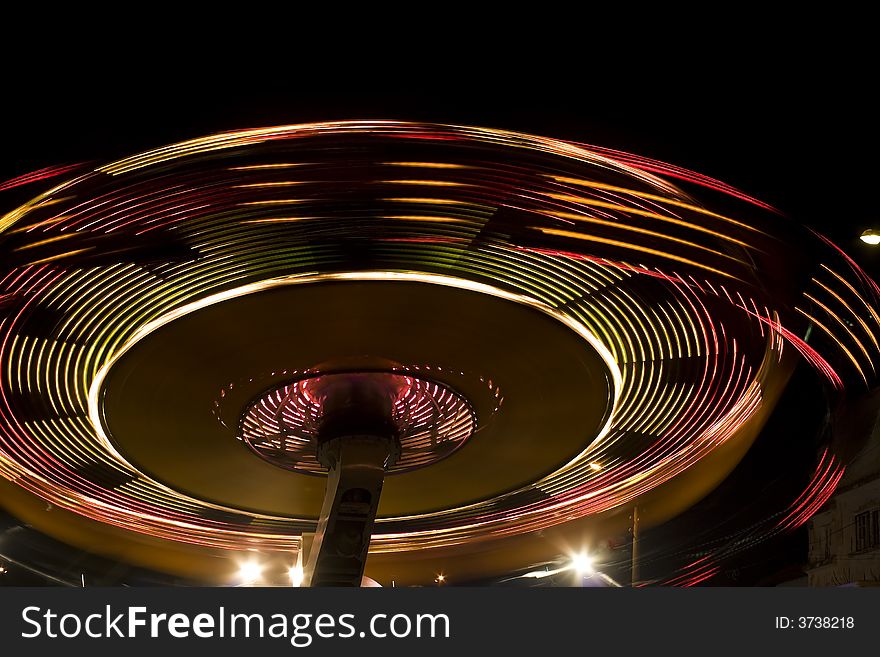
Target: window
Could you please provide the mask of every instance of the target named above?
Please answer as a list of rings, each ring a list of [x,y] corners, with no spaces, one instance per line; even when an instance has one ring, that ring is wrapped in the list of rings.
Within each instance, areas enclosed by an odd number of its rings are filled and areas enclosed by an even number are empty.
[[[860,513],[855,516],[856,552],[875,547],[880,547],[880,508]]]

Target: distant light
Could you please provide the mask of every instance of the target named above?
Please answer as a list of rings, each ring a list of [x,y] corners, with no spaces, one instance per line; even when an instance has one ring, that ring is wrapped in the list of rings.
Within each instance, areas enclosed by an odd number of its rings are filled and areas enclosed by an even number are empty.
[[[250,561],[240,564],[238,576],[242,583],[247,584],[253,584],[258,580],[259,580],[262,574],[262,567],[258,563]]]
[[[594,573],[592,558],[583,552],[572,557],[571,567],[580,575],[583,576],[590,575]]]
[[[438,583],[442,583],[446,580],[445,575],[441,574],[437,575],[437,576],[435,581]]]
[[[292,587],[301,587],[304,577],[303,568],[300,566],[294,566],[290,568],[288,572]]]
[[[4,574],[8,571],[7,570],[4,566],[0,565],[0,575]]]
[[[591,470],[596,471],[600,470],[602,467],[600,464],[595,462],[590,462],[589,466]]]
[[[873,229],[868,229],[861,234],[860,239],[864,242],[871,245],[875,245],[880,244],[880,231]]]

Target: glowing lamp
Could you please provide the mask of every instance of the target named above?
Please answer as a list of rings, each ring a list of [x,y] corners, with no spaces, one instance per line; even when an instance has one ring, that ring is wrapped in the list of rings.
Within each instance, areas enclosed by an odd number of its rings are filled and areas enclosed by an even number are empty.
[[[585,553],[581,553],[573,556],[571,566],[579,575],[584,576],[593,574],[593,562],[591,557]]]
[[[240,565],[238,575],[242,583],[247,584],[252,584],[259,580],[262,574],[262,568],[258,563],[252,562],[245,562]]]
[[[861,234],[860,239],[864,242],[870,245],[875,245],[880,244],[880,231],[873,229],[867,229]]]
[[[300,587],[302,583],[304,575],[302,566],[294,566],[289,569],[288,573],[291,582],[291,586],[296,587]]]

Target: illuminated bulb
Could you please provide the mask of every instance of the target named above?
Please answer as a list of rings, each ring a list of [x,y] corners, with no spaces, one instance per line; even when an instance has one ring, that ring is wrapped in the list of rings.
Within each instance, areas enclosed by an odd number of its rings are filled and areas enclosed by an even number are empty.
[[[593,462],[589,464],[590,469],[594,471],[596,471],[600,470],[602,466],[597,463]]]
[[[441,574],[439,574],[436,579],[435,581],[438,583],[442,584],[445,580],[445,575]]]
[[[301,566],[294,566],[289,569],[288,573],[290,578],[292,587],[300,587],[302,583],[304,576],[303,570]]]
[[[860,239],[864,242],[871,245],[875,245],[880,244],[880,231],[872,229],[868,229],[861,234]]]
[[[579,575],[584,576],[593,574],[593,565],[592,558],[583,553],[581,553],[573,556],[571,566]]]
[[[247,562],[240,565],[239,570],[239,577],[242,582],[246,584],[252,584],[258,580],[262,573],[262,568],[258,563],[252,562]]]

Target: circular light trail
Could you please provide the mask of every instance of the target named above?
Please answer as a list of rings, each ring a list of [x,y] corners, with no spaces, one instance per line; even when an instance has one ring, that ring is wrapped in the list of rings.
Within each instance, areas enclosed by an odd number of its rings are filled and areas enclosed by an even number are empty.
[[[412,376],[390,372],[374,372],[365,374],[330,374],[308,378],[268,391],[250,406],[241,422],[241,439],[261,457],[281,467],[316,474],[326,474],[326,468],[317,460],[316,449],[323,404],[319,387],[347,377],[367,377],[381,381],[393,388],[392,419],[399,432],[401,457],[387,470],[390,474],[428,465],[450,454],[463,445],[475,430],[475,415],[467,401],[442,384]]]
[[[334,281],[414,282],[450,287],[509,301],[557,320],[600,356],[610,374],[611,411],[574,457],[498,494],[412,514],[379,515],[371,551],[377,554],[455,547],[527,534],[622,508],[691,470],[767,414],[798,357],[811,364],[833,390],[864,389],[876,384],[880,325],[877,286],[839,250],[762,203],[707,177],[626,153],[508,131],[387,121],[306,124],[230,132],[171,145],[88,170],[75,168],[76,175],[0,217],[0,475],[52,505],[126,530],[175,541],[230,550],[297,551],[301,533],[313,530],[314,517],[266,513],[214,502],[168,486],[130,462],[106,431],[103,382],[125,352],[192,313],[272,289]],[[297,457],[309,436],[308,374],[303,370],[241,409],[242,425],[228,430],[258,453],[271,452],[291,469],[320,473],[316,460]],[[448,451],[465,456],[480,419],[452,387],[434,381],[427,369],[451,363],[411,362],[395,373],[411,386],[401,398],[417,448],[401,468],[429,469],[443,453],[425,450],[427,417],[442,417]],[[789,526],[830,495],[843,470],[833,455],[824,454],[806,497],[784,520]],[[494,396],[491,370],[479,377]],[[314,321],[303,307],[300,322]]]

